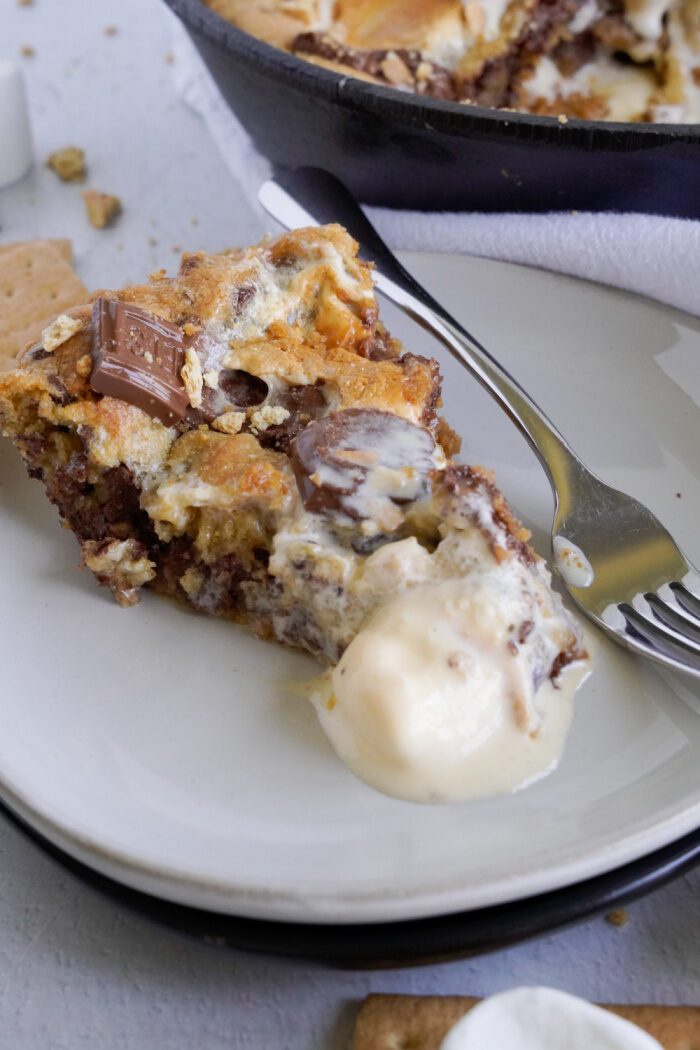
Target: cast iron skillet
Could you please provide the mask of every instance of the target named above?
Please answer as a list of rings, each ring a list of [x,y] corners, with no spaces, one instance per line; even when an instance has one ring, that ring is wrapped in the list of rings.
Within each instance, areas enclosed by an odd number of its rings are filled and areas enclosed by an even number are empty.
[[[293,168],[304,165],[321,167],[339,176],[361,201],[393,207],[431,210],[531,211],[579,209],[636,211],[700,218],[700,125],[649,125],[573,120],[561,125],[558,120],[464,105],[412,95],[319,68],[256,39],[231,25],[198,0],[165,0],[182,20],[226,100],[261,150],[276,164]]]

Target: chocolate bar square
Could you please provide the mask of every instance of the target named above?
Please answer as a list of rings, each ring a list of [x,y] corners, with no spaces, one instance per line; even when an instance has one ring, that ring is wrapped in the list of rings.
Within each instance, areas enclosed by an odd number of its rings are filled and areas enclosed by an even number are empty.
[[[93,306],[93,367],[90,383],[95,392],[126,401],[169,426],[183,419],[189,399],[179,373],[184,361],[185,337],[180,328],[135,306],[114,299],[99,298]]]

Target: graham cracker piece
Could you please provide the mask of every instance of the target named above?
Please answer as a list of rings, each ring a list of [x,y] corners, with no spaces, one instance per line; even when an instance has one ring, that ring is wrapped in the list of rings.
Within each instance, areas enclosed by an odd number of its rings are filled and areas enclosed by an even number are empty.
[[[86,301],[89,293],[71,267],[72,254],[70,242],[66,240],[40,240],[0,246],[0,371],[13,367],[15,357],[25,346],[38,338],[44,328],[62,312]]]
[[[437,1050],[450,1029],[459,1019],[481,1000],[472,997],[392,995],[374,994],[365,999],[359,1011],[355,1029],[354,1050]],[[602,1004],[605,1008],[634,1023],[657,1040],[665,1050],[700,1050],[700,1007],[629,1005],[623,1006]]]

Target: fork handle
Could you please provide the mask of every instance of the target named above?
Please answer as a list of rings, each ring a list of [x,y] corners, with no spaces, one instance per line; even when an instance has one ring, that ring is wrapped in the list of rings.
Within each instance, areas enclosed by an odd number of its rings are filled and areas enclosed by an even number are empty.
[[[327,172],[313,168],[302,168],[295,171],[281,171],[261,188],[259,198],[264,207],[284,226],[291,229],[334,222],[340,222],[360,244],[360,258],[375,264],[376,285],[379,291],[442,343],[456,359],[466,367],[498,402],[525,437],[543,465],[555,493],[561,518],[572,489],[578,488],[586,471],[561,434],[535,402],[489,352],[460,325],[404,268],[369,221],[354,198],[341,182]]]

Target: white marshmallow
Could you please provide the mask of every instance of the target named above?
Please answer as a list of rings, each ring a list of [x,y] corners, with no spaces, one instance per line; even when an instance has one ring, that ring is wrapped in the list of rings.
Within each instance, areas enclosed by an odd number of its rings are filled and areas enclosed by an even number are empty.
[[[536,987],[522,987],[495,995],[478,1005],[453,1027],[441,1045],[441,1050],[662,1050],[657,1041],[633,1024],[579,998],[552,988]]]
[[[10,185],[24,176],[31,167],[33,159],[32,142],[25,88],[21,71],[16,64],[8,60],[0,59],[0,189]]]

